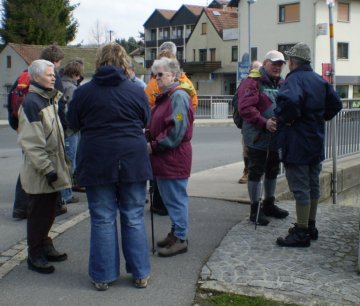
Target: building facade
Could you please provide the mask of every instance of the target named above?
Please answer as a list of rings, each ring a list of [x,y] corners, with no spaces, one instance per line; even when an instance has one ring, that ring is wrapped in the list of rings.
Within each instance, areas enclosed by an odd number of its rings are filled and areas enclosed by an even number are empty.
[[[249,50],[249,32],[251,45],[251,60],[262,60],[267,51],[274,49],[281,51],[287,50],[300,41],[308,44],[312,51],[312,65],[315,71],[325,77],[329,70],[330,56],[329,21],[329,10],[326,0],[259,0],[255,1],[233,0],[228,5],[238,7],[239,15],[238,25],[240,29],[239,48],[240,57]],[[335,68],[337,90],[342,98],[360,98],[360,60],[358,56],[360,52],[360,41],[356,32],[360,27],[360,0],[340,0],[336,1],[333,9]],[[284,75],[289,70],[285,69]]]

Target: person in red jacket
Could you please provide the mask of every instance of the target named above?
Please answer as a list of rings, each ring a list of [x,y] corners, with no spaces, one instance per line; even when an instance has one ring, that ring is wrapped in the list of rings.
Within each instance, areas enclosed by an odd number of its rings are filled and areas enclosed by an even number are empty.
[[[173,256],[182,253],[187,252],[188,246],[187,240],[189,219],[188,214],[188,204],[187,185],[191,170],[192,152],[191,142],[193,129],[194,113],[189,92],[189,88],[183,83],[176,81],[177,77],[180,72],[180,67],[176,59],[171,59],[164,57],[158,60],[155,60],[151,70],[155,76],[161,92],[156,99],[155,105],[152,110],[148,133],[148,148],[150,155],[153,172],[162,198],[171,220],[172,224],[171,230],[165,239],[158,241],[158,255],[162,257]]]

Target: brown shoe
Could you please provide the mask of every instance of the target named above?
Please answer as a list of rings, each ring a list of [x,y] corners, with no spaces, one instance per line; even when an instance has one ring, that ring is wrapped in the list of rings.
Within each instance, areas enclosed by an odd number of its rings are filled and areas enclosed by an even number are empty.
[[[158,250],[158,255],[161,257],[168,257],[173,256],[187,252],[188,247],[188,243],[187,240],[182,240],[174,236],[170,242],[167,246]]]
[[[238,181],[238,183],[241,184],[246,184],[248,181],[248,171],[245,171],[245,169],[243,175]]]
[[[172,231],[169,233],[168,233],[167,237],[166,237],[163,239],[157,242],[157,246],[162,248],[168,245],[174,237],[174,232]]]

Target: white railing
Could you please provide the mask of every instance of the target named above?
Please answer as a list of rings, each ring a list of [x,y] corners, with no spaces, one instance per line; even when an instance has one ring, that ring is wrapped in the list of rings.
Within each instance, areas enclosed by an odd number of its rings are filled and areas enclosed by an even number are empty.
[[[337,139],[337,153],[338,157],[343,157],[354,154],[360,153],[360,99],[342,99],[343,104],[343,108],[335,118]],[[198,98],[198,108],[194,117],[201,119],[221,119],[232,118],[233,109],[231,101],[233,96],[229,95],[221,96],[200,95]],[[330,129],[330,122],[326,122],[325,155],[325,159],[331,159],[333,155],[332,140]]]

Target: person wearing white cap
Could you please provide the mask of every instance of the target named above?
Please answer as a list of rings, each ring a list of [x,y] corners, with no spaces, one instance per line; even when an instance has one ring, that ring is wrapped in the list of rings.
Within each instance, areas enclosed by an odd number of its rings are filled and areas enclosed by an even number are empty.
[[[269,216],[277,218],[285,218],[289,213],[275,205],[275,191],[280,162],[276,147],[276,137],[277,123],[273,118],[276,105],[276,96],[282,82],[281,74],[285,61],[283,54],[275,50],[271,50],[265,56],[263,66],[258,70],[253,71],[240,85],[238,93],[238,109],[240,114],[244,121],[242,129],[244,142],[248,149],[249,166],[248,189],[251,204],[250,217],[250,221],[255,222],[259,225],[267,225],[270,221],[264,216]],[[256,220],[257,212],[261,197],[261,178],[264,174],[264,200],[260,209],[258,220]]]
[[[278,95],[275,112],[279,128],[278,142],[281,159],[285,166],[287,180],[290,189],[295,196],[297,221],[294,227],[290,228],[286,236],[277,238],[277,245],[287,247],[309,247],[311,240],[318,240],[318,231],[315,225],[316,221],[317,204],[320,197],[320,186],[319,177],[321,170],[321,164],[324,159],[324,147],[325,121],[330,120],[341,110],[342,104],[338,95],[330,84],[312,70],[310,65],[311,59],[311,50],[305,43],[299,43],[286,52],[289,57],[289,73]]]

